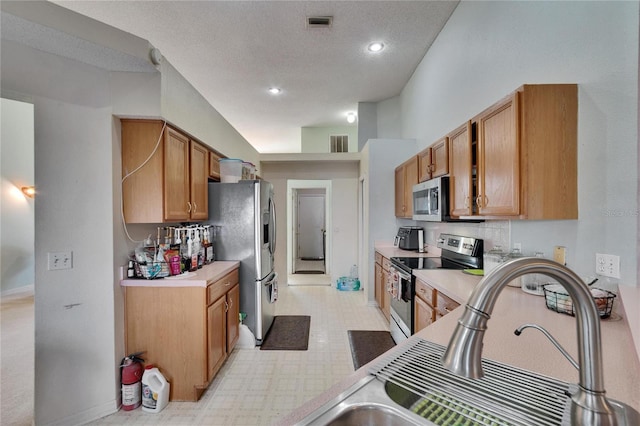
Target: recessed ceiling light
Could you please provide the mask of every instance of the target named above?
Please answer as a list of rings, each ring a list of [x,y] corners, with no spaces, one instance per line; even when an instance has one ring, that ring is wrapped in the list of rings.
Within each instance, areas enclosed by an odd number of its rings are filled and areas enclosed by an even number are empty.
[[[355,122],[356,120],[356,114],[353,112],[348,112],[347,115],[347,122],[350,123],[350,124]]]
[[[384,48],[384,44],[381,42],[374,42],[370,44],[369,43],[368,50],[371,52],[376,53],[382,51]]]
[[[272,87],[268,89],[269,93],[273,95],[277,95],[281,93],[281,89],[276,87]]]

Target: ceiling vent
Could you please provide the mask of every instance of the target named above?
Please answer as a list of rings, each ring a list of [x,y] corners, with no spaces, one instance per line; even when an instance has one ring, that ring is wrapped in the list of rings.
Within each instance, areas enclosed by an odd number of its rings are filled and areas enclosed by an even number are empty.
[[[307,28],[329,28],[332,26],[333,16],[313,16],[311,17],[307,17],[306,22]]]

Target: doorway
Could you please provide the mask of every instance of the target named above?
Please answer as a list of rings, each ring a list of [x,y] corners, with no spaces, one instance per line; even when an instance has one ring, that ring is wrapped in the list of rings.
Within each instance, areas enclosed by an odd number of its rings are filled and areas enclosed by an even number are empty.
[[[287,261],[288,281],[289,285],[331,285],[330,270],[331,237],[327,230],[331,229],[331,180],[288,180],[287,185],[288,196],[287,201]]]

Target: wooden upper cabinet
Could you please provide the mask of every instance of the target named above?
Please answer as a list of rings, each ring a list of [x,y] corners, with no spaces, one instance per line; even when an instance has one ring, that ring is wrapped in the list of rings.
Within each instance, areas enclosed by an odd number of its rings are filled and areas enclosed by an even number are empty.
[[[445,175],[449,173],[448,154],[448,140],[446,136],[418,154],[418,158],[419,182],[423,182],[430,179]]]
[[[512,216],[520,214],[520,170],[519,151],[520,145],[518,128],[518,91],[477,116],[478,136],[478,185],[478,190],[476,201],[480,215],[498,215]]]
[[[146,120],[122,119],[122,124],[123,210],[126,223],[152,223],[177,222],[208,219],[208,151],[203,145],[192,140],[177,130],[167,126],[160,120]]]
[[[219,161],[221,157],[214,152],[209,150],[209,173],[208,171],[209,178],[215,181],[220,181],[220,166]]]
[[[194,141],[190,141],[190,219],[195,220],[208,220],[208,198],[209,150],[202,145]]]
[[[435,143],[431,147],[431,158],[432,162],[431,167],[431,172],[432,178],[440,177],[449,173],[448,148],[448,144],[449,142],[447,137],[444,138]]]
[[[449,134],[450,193],[450,214],[455,217],[472,215],[472,208],[475,197],[473,190],[473,178],[472,155],[473,151],[472,140],[471,122],[469,121]]]
[[[423,182],[427,180],[431,179],[431,171],[432,163],[431,158],[432,154],[431,147],[429,147],[418,153],[418,163],[419,177],[418,175],[419,182]]]
[[[418,183],[418,156],[415,155],[395,169],[395,211],[396,217],[411,218],[413,214],[413,186]]]
[[[188,220],[190,215],[189,156],[190,148],[189,139],[171,128],[165,128],[164,143],[165,147],[164,164],[164,221],[179,221]]]
[[[476,116],[472,121],[449,135],[449,150],[451,205],[451,215],[464,218],[470,216],[488,219],[521,219],[540,220],[578,219],[577,188],[577,84],[550,84],[546,85],[525,85]]]

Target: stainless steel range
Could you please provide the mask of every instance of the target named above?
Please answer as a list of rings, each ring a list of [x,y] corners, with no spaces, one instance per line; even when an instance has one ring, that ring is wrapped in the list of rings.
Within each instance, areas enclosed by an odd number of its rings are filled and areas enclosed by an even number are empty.
[[[481,269],[483,265],[483,240],[475,238],[446,234],[441,234],[436,246],[441,249],[441,257],[391,257],[391,262],[389,286],[391,319],[390,326],[392,337],[398,343],[406,339],[414,333],[414,316],[415,278],[412,274],[413,270],[422,269]]]

